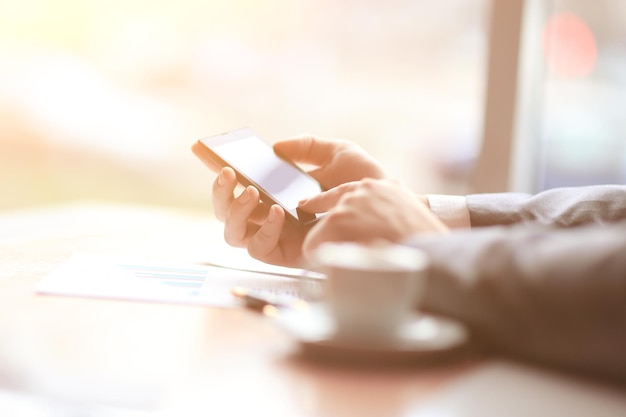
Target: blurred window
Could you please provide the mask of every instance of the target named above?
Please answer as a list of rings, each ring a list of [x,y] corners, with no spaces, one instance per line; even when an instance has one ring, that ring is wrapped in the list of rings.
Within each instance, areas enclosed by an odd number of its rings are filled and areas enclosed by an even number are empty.
[[[535,173],[527,172],[533,177],[531,192],[562,186],[572,186],[609,183],[624,183],[626,179],[626,118],[624,114],[626,103],[626,2],[619,0],[551,0],[546,3],[545,16],[540,31],[543,79],[537,91],[540,97],[533,119],[537,126],[534,150]]]
[[[210,175],[192,156],[189,147],[199,137],[247,126],[270,141],[306,132],[355,140],[419,192],[455,191],[461,187],[480,135],[484,77],[485,21],[489,0],[344,0],[242,0],[220,1],[172,0],[0,0],[0,126],[4,133],[0,139],[0,208],[77,198],[100,198],[171,204],[205,205]]]

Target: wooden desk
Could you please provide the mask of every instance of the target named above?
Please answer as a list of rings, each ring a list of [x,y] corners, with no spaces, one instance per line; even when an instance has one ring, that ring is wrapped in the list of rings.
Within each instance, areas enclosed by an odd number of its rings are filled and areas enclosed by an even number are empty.
[[[605,404],[592,409],[595,416],[611,416],[626,411],[626,396],[621,391],[509,364],[497,362],[461,362],[438,367],[385,370],[359,370],[340,368],[303,361],[293,355],[295,344],[269,321],[248,311],[35,295],[34,288],[41,278],[76,251],[130,255],[137,257],[189,261],[201,261],[201,256],[222,243],[221,226],[212,221],[208,213],[179,212],[156,208],[79,204],[0,214],[0,388],[8,383],[3,373],[38,375],[70,375],[86,381],[107,381],[110,385],[156,387],[159,394],[154,404],[156,415],[189,416],[237,416],[241,415],[366,417],[370,416],[449,415],[490,415],[494,402],[489,396],[472,396],[472,390],[494,383],[493,389],[503,389],[493,371],[521,377],[521,384],[533,384],[538,381],[563,393],[589,399],[585,404]],[[530,413],[535,405],[521,396],[511,397],[525,404]]]

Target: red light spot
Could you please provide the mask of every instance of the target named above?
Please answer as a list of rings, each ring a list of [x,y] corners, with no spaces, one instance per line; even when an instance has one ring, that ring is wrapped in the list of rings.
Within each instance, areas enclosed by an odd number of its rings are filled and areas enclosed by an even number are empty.
[[[553,16],[546,24],[543,31],[543,47],[546,61],[549,68],[556,76],[571,78],[580,78],[588,76],[594,69],[597,59],[597,47],[595,38],[592,31],[582,19],[573,13],[560,13]]]

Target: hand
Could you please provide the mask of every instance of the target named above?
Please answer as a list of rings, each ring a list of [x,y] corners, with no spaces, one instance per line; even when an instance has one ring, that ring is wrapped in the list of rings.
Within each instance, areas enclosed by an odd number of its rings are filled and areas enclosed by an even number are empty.
[[[224,234],[226,242],[232,246],[247,248],[251,256],[264,262],[287,266],[299,266],[302,255],[302,244],[309,228],[302,228],[285,221],[285,212],[278,206],[270,207],[259,201],[259,191],[253,187],[248,187],[236,198],[234,194],[237,183],[234,171],[230,168],[222,168],[213,184],[212,201],[217,219],[225,223]],[[278,142],[274,145],[276,152],[287,159],[312,166],[310,174],[320,182],[324,188],[331,188],[343,183],[368,178],[385,178],[387,175],[383,167],[357,145],[348,141],[328,140],[309,137],[303,137]]]
[[[301,209],[314,213],[327,212],[306,237],[303,243],[303,252],[308,258],[321,243],[329,241],[348,241],[366,243],[382,239],[394,242],[399,242],[416,233],[447,233],[448,229],[430,210],[422,197],[415,194],[399,182],[391,180],[375,180],[367,179],[362,181],[346,183],[299,204]]]

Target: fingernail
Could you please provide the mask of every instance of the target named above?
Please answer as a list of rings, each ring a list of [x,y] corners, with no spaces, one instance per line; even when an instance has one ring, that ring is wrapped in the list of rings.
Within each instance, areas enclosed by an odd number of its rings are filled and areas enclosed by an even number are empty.
[[[308,199],[303,199],[299,201],[298,205],[300,206],[305,204],[310,200]]]
[[[218,184],[219,186],[223,186],[224,185],[223,170],[220,170],[219,174],[218,175]]]
[[[273,223],[276,219],[276,208],[273,206],[271,206],[269,212],[268,217],[267,219],[269,223]]]
[[[250,193],[248,189],[246,188],[241,194],[239,198],[238,197],[238,201],[241,205],[245,205],[250,199]]]

